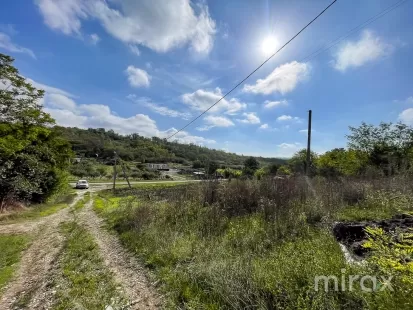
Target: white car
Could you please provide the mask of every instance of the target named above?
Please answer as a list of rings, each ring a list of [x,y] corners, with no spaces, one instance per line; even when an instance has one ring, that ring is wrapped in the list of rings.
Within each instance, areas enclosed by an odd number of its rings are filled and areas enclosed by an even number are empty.
[[[89,185],[87,181],[85,180],[79,180],[76,184],[76,189],[88,189],[89,187]]]

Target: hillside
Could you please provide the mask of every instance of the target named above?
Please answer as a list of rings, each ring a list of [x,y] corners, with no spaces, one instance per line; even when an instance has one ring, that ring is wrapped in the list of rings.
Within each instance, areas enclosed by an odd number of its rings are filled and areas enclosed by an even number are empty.
[[[77,156],[89,158],[98,158],[103,161],[109,161],[113,158],[114,150],[124,160],[129,161],[152,162],[172,162],[184,164],[190,164],[196,161],[204,162],[211,161],[215,161],[222,165],[233,166],[238,166],[243,164],[247,157],[233,153],[229,153],[221,150],[212,149],[192,144],[185,144],[174,142],[170,142],[156,137],[150,138],[146,138],[137,134],[133,134],[124,136],[116,133],[112,130],[107,131],[103,128],[93,129],[92,128],[86,129],[59,127],[57,129],[70,143],[74,152]],[[275,158],[256,157],[259,162],[264,165],[272,163],[283,164],[286,160]]]

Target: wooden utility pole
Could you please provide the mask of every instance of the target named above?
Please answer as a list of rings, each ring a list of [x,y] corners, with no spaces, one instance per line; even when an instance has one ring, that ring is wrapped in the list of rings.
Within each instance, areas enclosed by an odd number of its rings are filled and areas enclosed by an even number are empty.
[[[307,144],[306,163],[306,175],[308,176],[310,173],[311,155],[311,133],[312,115],[312,110],[309,110],[308,113],[308,139]]]

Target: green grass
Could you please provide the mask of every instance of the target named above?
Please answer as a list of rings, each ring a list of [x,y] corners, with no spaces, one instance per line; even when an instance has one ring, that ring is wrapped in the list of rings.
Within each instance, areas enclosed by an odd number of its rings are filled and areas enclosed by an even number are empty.
[[[26,247],[29,241],[29,237],[24,235],[0,235],[0,292],[12,277],[18,263],[20,259],[21,253]]]
[[[36,218],[45,217],[51,215],[57,212],[66,207],[71,203],[72,203],[76,194],[72,192],[63,196],[59,199],[56,199],[57,202],[34,205],[28,207],[23,210],[19,210],[11,211],[7,213],[3,214],[0,213],[0,224],[7,224],[20,221],[38,219]]]
[[[314,291],[314,278],[321,275],[341,277],[353,274],[366,275],[380,274],[374,261],[368,261],[366,265],[348,265],[338,244],[330,232],[330,225],[337,220],[358,220],[387,218],[395,214],[411,210],[413,197],[401,193],[385,191],[371,192],[355,205],[338,205],[333,202],[330,210],[324,202],[309,200],[303,203],[297,200],[292,200],[274,213],[275,217],[268,216],[267,211],[275,206],[260,197],[259,208],[244,215],[229,215],[224,210],[235,199],[240,199],[233,205],[241,207],[250,202],[257,189],[249,183],[241,184],[239,192],[230,190],[239,185],[223,184],[226,188],[216,200],[225,199],[223,204],[202,204],[195,200],[185,200],[170,202],[152,200],[148,201],[130,195],[134,192],[117,192],[127,197],[113,197],[110,190],[95,200],[94,209],[106,219],[109,226],[118,232],[123,244],[138,256],[158,277],[167,300],[167,309],[371,309],[391,309],[396,303],[400,309],[410,309],[406,292],[412,292],[411,284],[400,285],[395,293],[382,292],[364,293],[356,286],[353,292],[339,291]]]
[[[393,191],[376,191],[376,192],[368,194],[365,199],[354,206],[346,206],[339,211],[337,215],[337,220],[344,221],[359,221],[378,220],[391,218],[392,216],[403,213],[413,211],[413,197],[408,195]]]
[[[112,275],[105,267],[96,244],[92,236],[83,228],[74,222],[62,225],[62,231],[66,238],[62,254],[60,266],[62,274],[62,278],[60,282],[56,280],[58,285],[53,309],[105,309],[106,306],[111,305],[114,309],[118,309],[125,304],[125,300],[120,294],[115,283]]]
[[[13,223],[18,221],[31,220],[51,215],[55,213],[68,206],[67,204],[60,203],[62,204],[51,204],[37,205],[32,207],[28,207],[28,208],[22,211],[18,211],[12,212],[0,217],[0,224],[6,224]]]

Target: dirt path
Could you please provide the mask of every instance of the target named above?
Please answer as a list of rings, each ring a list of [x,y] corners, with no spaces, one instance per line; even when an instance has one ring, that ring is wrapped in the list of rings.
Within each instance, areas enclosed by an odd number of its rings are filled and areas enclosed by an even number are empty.
[[[135,258],[122,247],[117,237],[102,228],[103,220],[98,217],[92,209],[93,198],[78,215],[79,222],[86,227],[93,236],[99,248],[105,264],[114,275],[115,279],[121,286],[124,294],[130,301],[130,307],[127,309],[159,309],[161,304],[161,298],[156,294],[156,290],[150,283],[143,268]]]
[[[51,295],[47,291],[51,280],[49,276],[59,252],[63,244],[63,238],[59,231],[59,224],[70,219],[69,210],[83,195],[82,191],[69,207],[61,210],[55,214],[37,221],[5,225],[0,228],[1,232],[10,234],[15,233],[32,232],[34,235],[34,240],[28,248],[24,252],[14,279],[7,285],[1,297],[0,304],[0,309],[18,309],[26,306],[30,301],[29,309],[48,309],[51,301],[46,299]]]

